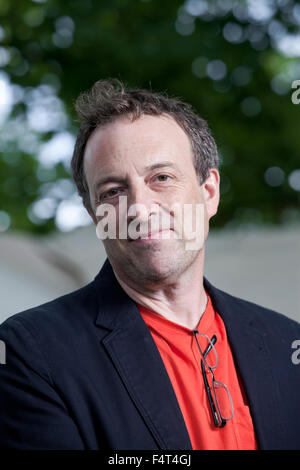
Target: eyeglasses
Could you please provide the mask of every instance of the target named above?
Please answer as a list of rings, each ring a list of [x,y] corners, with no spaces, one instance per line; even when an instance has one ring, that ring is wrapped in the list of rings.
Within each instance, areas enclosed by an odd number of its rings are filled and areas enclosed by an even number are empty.
[[[211,339],[206,335],[198,332],[198,330],[193,330],[197,345],[202,358],[201,363],[201,367],[204,383],[210,406],[213,419],[215,426],[220,428],[225,426],[227,421],[233,418],[234,411],[232,399],[229,391],[227,387],[224,383],[215,380],[214,371],[217,367],[219,363],[218,355],[214,346],[217,341],[216,334]],[[197,338],[197,334],[207,339],[207,347],[203,353]],[[212,386],[213,394],[209,383],[206,371],[206,367],[211,374],[212,380]]]

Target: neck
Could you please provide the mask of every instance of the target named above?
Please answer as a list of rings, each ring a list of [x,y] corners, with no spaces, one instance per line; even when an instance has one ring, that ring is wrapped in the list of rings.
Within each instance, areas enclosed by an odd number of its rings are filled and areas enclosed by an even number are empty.
[[[129,281],[119,272],[113,268],[116,277],[121,286],[127,294],[130,297],[137,303],[158,314],[161,315],[169,320],[193,330],[198,324],[201,317],[205,310],[207,303],[207,298],[203,283],[204,249],[196,262],[192,265],[176,279],[169,283],[153,287],[153,284],[147,286],[144,282],[141,286],[137,280],[133,283]]]

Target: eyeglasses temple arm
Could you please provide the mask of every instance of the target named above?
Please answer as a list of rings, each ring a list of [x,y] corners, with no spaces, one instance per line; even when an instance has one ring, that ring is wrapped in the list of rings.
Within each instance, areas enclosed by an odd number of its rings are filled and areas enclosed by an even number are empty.
[[[201,366],[204,382],[208,397],[209,401],[215,426],[220,427],[221,425],[219,417],[215,406],[211,392],[211,391],[207,378],[203,361],[201,361]]]

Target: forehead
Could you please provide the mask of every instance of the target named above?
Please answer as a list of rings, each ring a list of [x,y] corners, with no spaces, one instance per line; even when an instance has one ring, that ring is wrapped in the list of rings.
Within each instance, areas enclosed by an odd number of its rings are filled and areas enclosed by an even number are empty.
[[[104,126],[97,128],[90,137],[86,146],[84,158],[84,166],[86,171],[99,164],[103,168],[116,165],[125,168],[127,164],[133,163],[147,165],[153,163],[153,159],[158,160],[166,157],[174,159],[178,163],[186,164],[188,159],[192,163],[191,155],[192,151],[190,140],[188,136],[180,126],[172,117],[165,115],[157,116],[143,115],[133,122],[127,117],[118,118],[117,120]]]

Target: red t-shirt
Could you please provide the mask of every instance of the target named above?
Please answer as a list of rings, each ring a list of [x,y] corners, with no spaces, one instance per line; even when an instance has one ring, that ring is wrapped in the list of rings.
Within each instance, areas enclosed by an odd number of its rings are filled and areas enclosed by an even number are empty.
[[[218,338],[215,347],[219,360],[219,364],[214,371],[215,379],[225,384],[229,390],[233,401],[234,415],[232,419],[228,420],[223,428],[218,428],[214,425],[201,369],[201,356],[192,330],[173,322],[154,312],[138,304],[140,312],[151,333],[160,353],[172,384],[187,427],[193,450],[254,450],[258,448],[250,412],[239,374],[236,368],[226,333],[225,326],[219,314],[215,311],[210,298],[207,293],[208,300],[206,309],[201,318],[197,327],[198,332],[205,334],[211,339],[214,334]],[[199,343],[203,347],[204,338],[197,335]],[[209,370],[206,376],[210,376]]]

